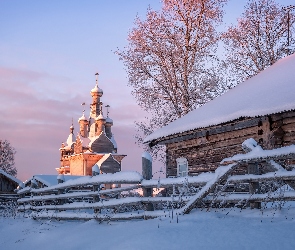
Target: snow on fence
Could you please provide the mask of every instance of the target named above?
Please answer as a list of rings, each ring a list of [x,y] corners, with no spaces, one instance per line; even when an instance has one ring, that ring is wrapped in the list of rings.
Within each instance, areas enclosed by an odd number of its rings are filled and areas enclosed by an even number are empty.
[[[214,173],[204,173],[194,176],[161,179],[155,180],[151,178],[151,158],[143,153],[143,176],[137,172],[120,172],[113,174],[104,174],[92,176],[87,176],[44,188],[29,187],[19,190],[18,211],[28,213],[34,218],[81,219],[114,220],[155,218],[170,213],[178,215],[188,213],[193,209],[200,207],[249,206],[253,208],[260,208],[262,202],[284,201],[295,200],[295,169],[288,162],[295,161],[295,145],[271,150],[264,150],[252,139],[248,139],[242,145],[246,153],[224,159]],[[162,195],[152,196],[152,188],[167,190]],[[111,189],[101,189],[108,184]],[[143,197],[137,194],[143,192]]]

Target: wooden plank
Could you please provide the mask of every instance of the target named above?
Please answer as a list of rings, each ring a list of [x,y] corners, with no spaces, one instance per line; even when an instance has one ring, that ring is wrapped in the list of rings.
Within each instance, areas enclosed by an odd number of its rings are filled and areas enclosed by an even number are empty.
[[[245,120],[237,120],[234,122],[232,122],[221,124],[217,126],[209,127],[191,131],[185,132],[179,134],[173,135],[155,140],[152,144],[156,145],[157,144],[169,144],[178,142],[185,141],[202,137],[206,137],[206,133],[208,133],[209,137],[216,134],[225,133],[233,131],[242,130],[246,128],[253,127],[257,126],[259,121],[262,119],[260,118],[253,118],[249,119],[249,118]]]
[[[285,118],[282,120],[284,125],[289,124],[295,124],[295,116],[293,117]]]
[[[295,123],[288,123],[290,124],[283,125],[282,128],[284,132],[289,132],[287,133],[294,132],[295,132]]]

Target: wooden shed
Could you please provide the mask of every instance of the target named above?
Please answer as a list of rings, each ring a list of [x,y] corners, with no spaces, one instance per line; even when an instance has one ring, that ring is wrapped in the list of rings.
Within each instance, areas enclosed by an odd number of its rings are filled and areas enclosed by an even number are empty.
[[[13,176],[8,174],[4,171],[0,169],[0,194],[5,194],[14,193],[14,191],[19,185],[19,184],[21,181]]]
[[[167,176],[185,175],[188,171],[188,175],[196,175],[201,172],[212,171],[216,169],[222,159],[243,152],[241,145],[247,138],[253,138],[265,149],[271,149],[289,145],[295,143],[295,53],[279,61],[259,74],[244,82],[222,95],[153,133],[145,138],[144,142],[149,144],[151,147],[158,144],[166,146],[166,170]]]

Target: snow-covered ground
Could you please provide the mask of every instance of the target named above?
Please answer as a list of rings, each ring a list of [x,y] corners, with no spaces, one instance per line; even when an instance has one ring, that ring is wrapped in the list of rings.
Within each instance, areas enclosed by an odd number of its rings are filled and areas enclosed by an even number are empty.
[[[133,221],[105,222],[100,223],[94,220],[88,221],[66,221],[34,220],[18,216],[14,219],[0,217],[0,249],[65,249],[149,249],[220,249],[295,249],[295,205],[290,206],[285,204],[282,210],[275,209],[275,206],[262,211],[246,209],[241,210],[237,208],[231,209],[216,210],[212,209],[208,212],[194,209],[191,214],[178,217],[178,224],[176,215],[172,218],[168,211],[166,216],[159,219]]]

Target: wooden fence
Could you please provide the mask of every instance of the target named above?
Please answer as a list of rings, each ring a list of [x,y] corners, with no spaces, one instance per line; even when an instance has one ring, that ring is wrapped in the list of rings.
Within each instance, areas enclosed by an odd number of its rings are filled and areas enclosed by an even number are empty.
[[[19,197],[18,202],[18,211],[28,213],[34,218],[81,219],[113,220],[136,219],[144,219],[153,218],[171,213],[176,215],[189,213],[193,208],[204,207],[217,207],[232,206],[260,208],[262,202],[285,201],[295,200],[295,170],[290,162],[295,160],[295,145],[271,150],[263,150],[252,138],[242,143],[247,153],[233,156],[222,161],[219,168],[213,173],[202,173],[197,176],[177,177],[179,178],[150,179],[143,163],[143,176],[137,172],[120,172],[113,174],[104,174],[93,176],[87,176],[44,188],[28,187],[18,191]],[[164,195],[150,196],[152,188],[165,189]],[[104,190],[100,188],[109,184],[112,188]],[[138,192],[150,197],[138,196]],[[242,169],[246,173],[241,175]],[[146,163],[151,166],[151,162]]]

